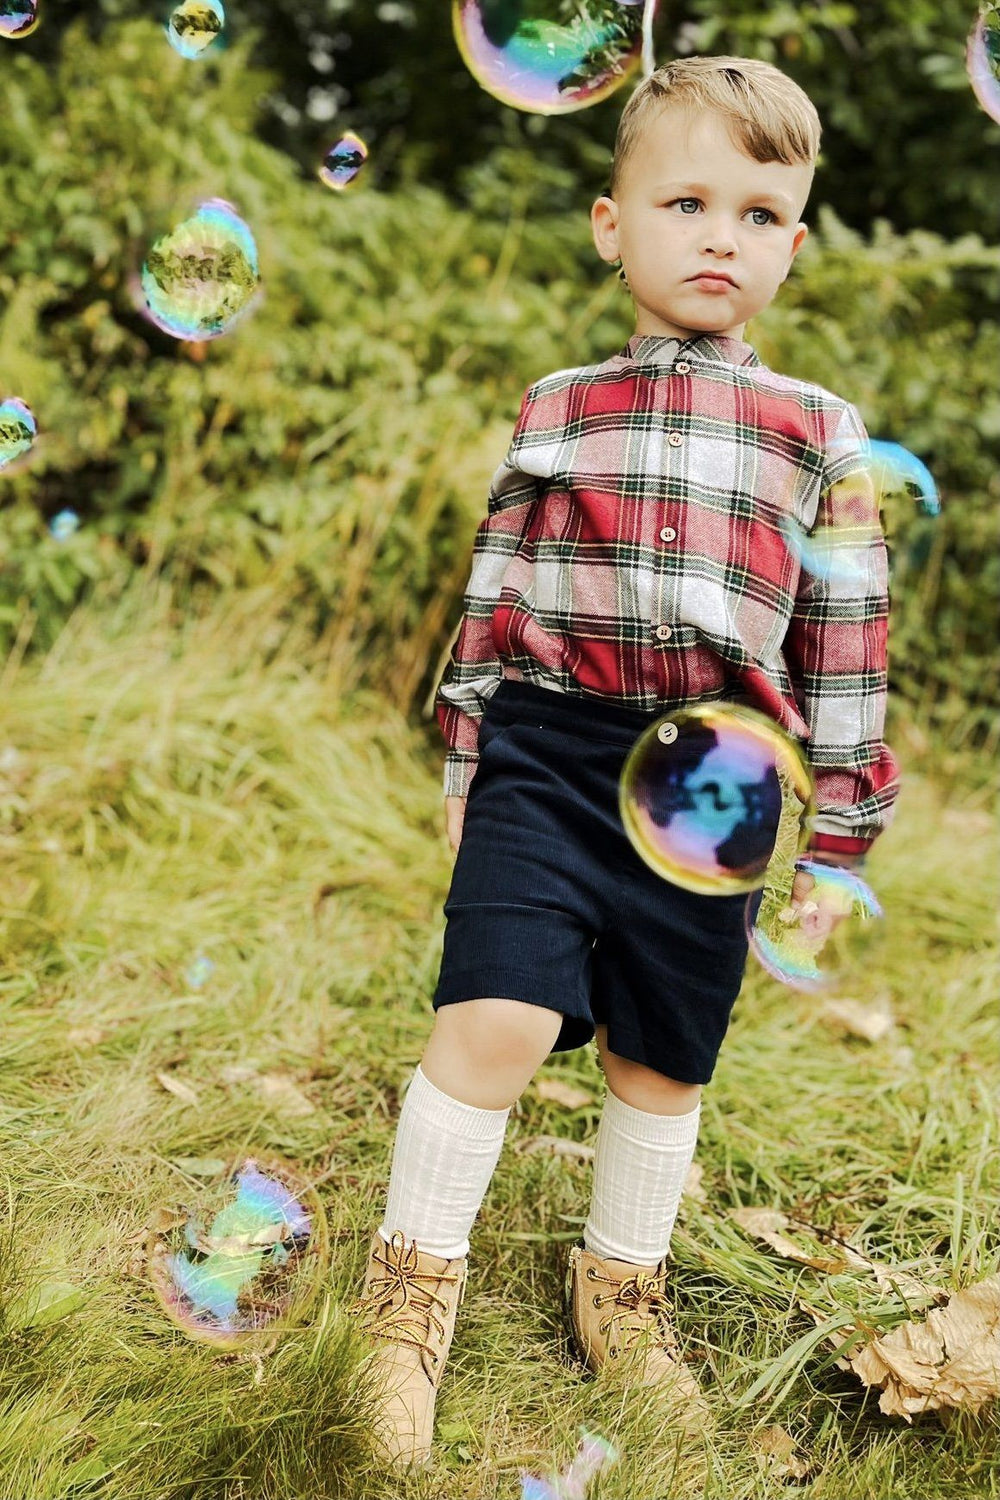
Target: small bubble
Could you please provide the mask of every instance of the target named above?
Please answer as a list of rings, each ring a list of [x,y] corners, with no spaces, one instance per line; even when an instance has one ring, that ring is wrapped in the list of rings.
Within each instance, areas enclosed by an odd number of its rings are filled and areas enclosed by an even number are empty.
[[[166,30],[171,45],[185,59],[195,59],[203,55],[222,33],[224,26],[224,10],[220,0],[185,0],[172,11]]]
[[[0,403],[0,471],[7,469],[30,451],[37,433],[37,426],[34,416],[26,404],[18,398],[9,398]]]
[[[0,6],[0,37],[8,39],[21,39],[28,36],[36,29],[39,20],[37,0],[5,0]]]
[[[335,190],[342,190],[352,184],[368,158],[368,149],[362,138],[352,131],[347,131],[327,152],[318,174],[324,184]]]

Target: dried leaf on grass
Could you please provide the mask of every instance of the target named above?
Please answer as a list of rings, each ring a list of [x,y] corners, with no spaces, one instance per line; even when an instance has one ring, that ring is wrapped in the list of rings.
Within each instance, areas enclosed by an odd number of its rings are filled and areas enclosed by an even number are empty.
[[[590,1091],[554,1078],[538,1079],[534,1085],[537,1096],[546,1101],[559,1104],[568,1109],[576,1109],[595,1102],[594,1096]]]
[[[198,1101],[198,1095],[194,1088],[162,1071],[158,1071],[155,1075],[158,1081],[164,1089],[170,1092],[187,1104],[196,1105]]]
[[[528,1155],[542,1152],[569,1157],[583,1161],[592,1161],[596,1148],[578,1142],[550,1135],[541,1135],[529,1138],[519,1143],[518,1150],[523,1154]]]
[[[940,1291],[908,1273],[877,1262],[828,1230],[796,1220],[780,1211],[747,1207],[732,1212],[731,1217],[748,1233],[763,1240],[784,1257],[834,1275],[840,1274],[849,1269],[863,1270],[873,1274],[879,1289],[905,1298],[921,1300],[940,1297]],[[830,1241],[837,1248],[828,1255],[820,1255],[806,1250],[785,1232],[789,1230],[804,1230],[821,1241]]]
[[[687,1171],[682,1191],[682,1196],[704,1204],[707,1200],[707,1195],[702,1183],[704,1169],[701,1164],[692,1162]]]
[[[901,1324],[885,1335],[871,1340],[842,1361],[855,1371],[865,1385],[883,1387],[878,1406],[884,1414],[901,1416],[910,1423],[914,1413],[950,1406],[975,1410],[1000,1394],[1000,1276],[991,1276],[954,1294],[944,1307],[931,1310],[924,1321]]]
[[[765,1429],[754,1441],[758,1466],[775,1476],[802,1479],[807,1475],[811,1467],[810,1462],[795,1453],[795,1441],[781,1425],[775,1424]]]
[[[866,1005],[857,1000],[848,998],[830,998],[825,1001],[819,1013],[819,1019],[827,1024],[874,1043],[889,1033],[895,1024],[891,1011],[883,1004]]]
[[[850,1262],[846,1253],[824,1255],[808,1252],[784,1232],[789,1226],[789,1218],[780,1211],[748,1207],[732,1211],[732,1218],[749,1234],[764,1241],[784,1257],[836,1275],[847,1269]]]

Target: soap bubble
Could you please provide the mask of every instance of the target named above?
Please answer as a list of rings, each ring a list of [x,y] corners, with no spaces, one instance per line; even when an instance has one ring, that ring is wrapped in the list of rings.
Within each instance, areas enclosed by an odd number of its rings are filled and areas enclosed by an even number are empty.
[[[966,70],[975,95],[985,112],[996,122],[1000,124],[1000,6],[989,4],[981,7],[981,12],[968,38],[966,53]]]
[[[26,404],[18,398],[9,398],[0,403],[0,471],[13,472],[24,464],[15,464],[16,460],[23,459],[31,449],[37,432],[37,424],[32,413]]]
[[[165,29],[171,44],[180,55],[187,59],[195,59],[203,55],[222,33],[224,25],[224,11],[221,0],[185,0],[173,10]]]
[[[880,581],[871,574],[878,554],[872,547],[883,537],[892,540],[906,527],[915,508],[920,516],[933,517],[940,513],[940,500],[935,480],[924,462],[898,442],[869,439],[857,472],[836,483],[826,505],[823,523],[807,530],[791,512],[783,512],[778,523],[786,544],[804,570],[835,587],[872,591]]]
[[[801,844],[808,838],[804,820],[814,811],[812,775],[800,746],[767,715],[739,704],[697,704],[659,719],[639,736],[625,760],[619,783],[619,809],[625,832],[637,853],[659,876],[685,889],[711,895],[728,895],[752,890],[762,885],[783,812],[782,777],[800,803]]]
[[[643,5],[614,0],[452,0],[453,31],[464,62],[480,86],[502,102],[530,113],[553,114],[580,109],[604,100],[627,79],[639,63],[643,44]],[[647,0],[651,12],[655,0]]]
[[[224,1348],[236,1348],[266,1329],[272,1347],[280,1330],[297,1320],[322,1285],[328,1254],[328,1230],[319,1196],[292,1166],[274,1157],[259,1167],[257,1159],[247,1158],[239,1169],[205,1189],[195,1211],[186,1203],[187,1219],[162,1234],[153,1231],[147,1246],[150,1277],[166,1314],[191,1337]]]
[[[790,902],[794,870],[786,869],[782,880],[773,871],[762,889],[750,893],[745,912],[745,926],[750,949],[767,972],[791,988],[806,992],[817,992],[870,976],[878,967],[878,953],[884,933],[881,906],[858,873],[802,857],[795,867],[813,877],[814,885],[796,912]],[[844,919],[832,927],[829,915],[837,914]]]
[[[332,189],[342,190],[354,181],[368,157],[368,149],[362,138],[352,131],[348,131],[330,148],[318,173],[321,181]]]
[[[37,27],[39,18],[37,0],[0,0],[0,36],[9,39],[21,39],[32,33]]]
[[[79,518],[76,512],[70,509],[63,509],[52,518],[49,526],[50,534],[57,540],[62,541],[75,532],[79,526]]]
[[[201,988],[214,971],[215,967],[214,961],[199,951],[184,973],[184,978],[189,987],[194,989]]]
[[[201,204],[194,215],[154,243],[142,267],[141,290],[150,318],[160,329],[181,340],[207,340],[229,331],[249,307],[259,287],[259,271],[256,245],[251,231],[228,202],[213,198]]]
[[[940,499],[934,478],[924,462],[909,450],[895,442],[871,439],[869,443],[870,455],[870,468],[880,505],[888,495],[900,494],[917,501],[919,511],[926,516],[937,516],[941,509]],[[895,528],[893,524],[894,516],[889,516],[886,523],[886,529],[891,535]]]
[[[521,1471],[522,1489],[521,1500],[585,1500],[591,1481],[603,1468],[618,1461],[618,1454],[614,1447],[603,1438],[581,1426],[581,1444],[569,1468],[562,1474],[548,1480]]]

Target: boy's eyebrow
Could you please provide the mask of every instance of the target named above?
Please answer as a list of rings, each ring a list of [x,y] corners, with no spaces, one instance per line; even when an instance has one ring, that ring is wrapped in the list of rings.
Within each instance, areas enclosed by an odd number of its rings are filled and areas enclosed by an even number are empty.
[[[794,205],[790,197],[784,193],[776,190],[768,190],[763,192],[756,193],[752,192],[745,195],[761,201],[768,200],[781,205],[789,212],[794,212]],[[711,191],[706,185],[694,183],[675,183],[670,182],[657,185],[655,191],[668,191],[691,192],[702,194],[706,194]]]

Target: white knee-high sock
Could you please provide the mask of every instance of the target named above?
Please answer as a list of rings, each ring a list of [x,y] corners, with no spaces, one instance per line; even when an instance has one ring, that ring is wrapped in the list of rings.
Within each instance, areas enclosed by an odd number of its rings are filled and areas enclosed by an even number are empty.
[[[379,1232],[388,1243],[394,1231],[401,1230],[407,1243],[415,1241],[418,1250],[449,1259],[469,1254],[468,1234],[476,1217],[500,1155],[510,1108],[480,1109],[451,1097],[433,1085],[418,1065],[405,1094],[394,1143],[385,1214]]]
[[[585,1249],[600,1256],[640,1265],[655,1266],[668,1251],[686,1175],[694,1154],[700,1120],[700,1101],[691,1113],[680,1115],[659,1115],[638,1110],[618,1098],[608,1088],[597,1133],[591,1206],[583,1232]]]

